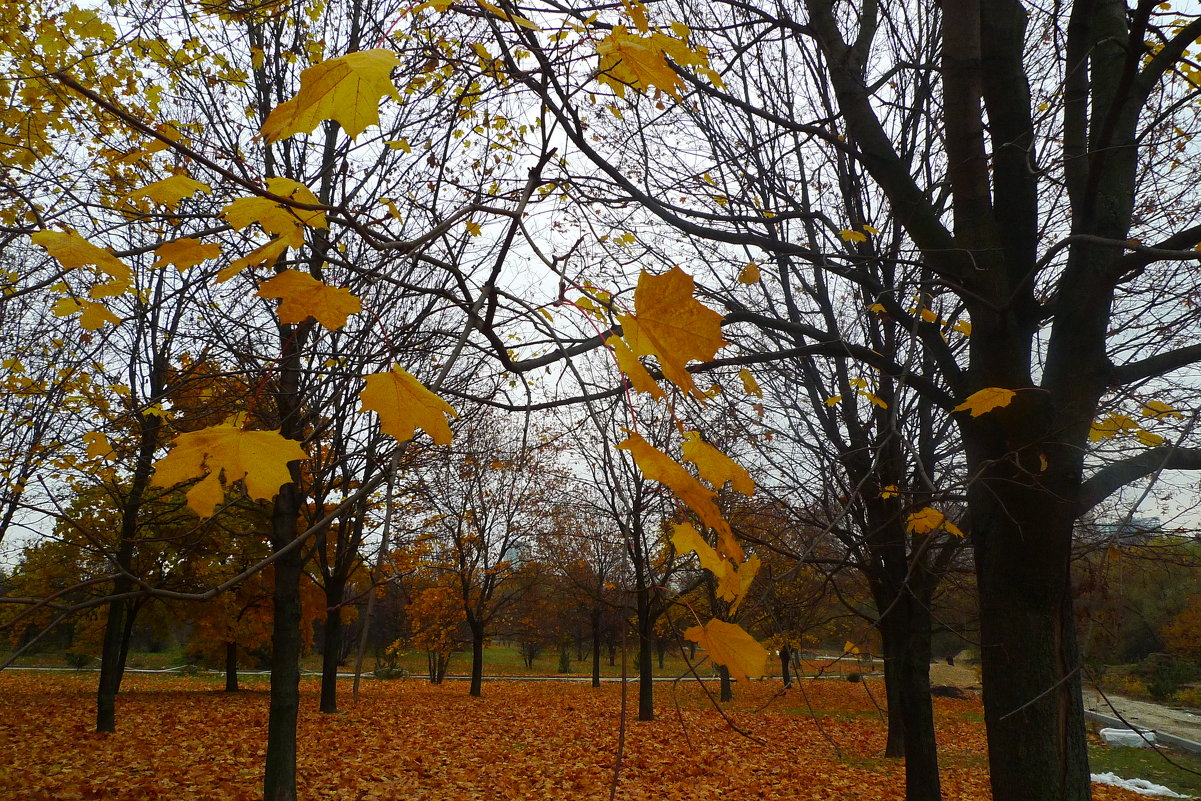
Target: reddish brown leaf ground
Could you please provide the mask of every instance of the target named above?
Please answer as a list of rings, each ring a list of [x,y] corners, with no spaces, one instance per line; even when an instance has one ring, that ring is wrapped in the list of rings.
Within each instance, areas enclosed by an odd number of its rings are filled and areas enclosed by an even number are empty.
[[[300,783],[302,799],[366,800],[469,799],[607,799],[620,725],[620,686],[609,684],[597,691],[584,684],[487,682],[483,699],[469,698],[464,682],[434,688],[422,682],[366,682],[360,705],[352,705],[346,684],[341,715],[318,714],[316,682],[305,683],[300,734]],[[261,689],[230,695],[219,692],[211,680],[130,675],[119,701],[117,735],[93,733],[94,674],[0,673],[0,798],[18,801],[252,799],[259,798],[268,695]],[[903,800],[903,776],[899,764],[881,758],[885,727],[868,691],[882,700],[882,686],[827,680],[780,693],[778,683],[756,683],[736,689],[736,701],[725,706],[735,723],[760,743],[738,734],[719,716],[695,684],[657,685],[659,720],[647,724],[629,719],[617,798],[695,801],[714,799]],[[936,698],[945,799],[988,799],[980,703]],[[1097,786],[1094,797],[1107,801],[1133,801],[1141,796]]]

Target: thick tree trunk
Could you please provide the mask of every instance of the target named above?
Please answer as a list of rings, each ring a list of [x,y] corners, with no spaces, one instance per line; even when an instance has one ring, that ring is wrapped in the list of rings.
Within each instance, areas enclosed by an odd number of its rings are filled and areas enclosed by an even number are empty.
[[[279,558],[274,564],[274,614],[272,640],[270,703],[264,782],[264,801],[296,801],[296,736],[299,701],[300,660],[302,641],[300,629],[301,614],[300,585],[302,574],[301,551],[296,549]],[[273,516],[273,545],[277,550],[295,538],[300,498],[295,484],[283,485],[276,501]]]
[[[482,626],[477,628],[473,627],[472,632],[472,658],[470,692],[471,697],[482,697],[482,680],[484,653],[484,632]]]
[[[941,797],[937,747],[929,680],[929,667],[931,655],[931,622],[928,599],[919,599],[906,590],[894,603],[880,629],[882,636],[894,641],[891,648],[894,665],[891,675],[886,675],[886,684],[890,681],[896,687],[888,686],[890,741],[895,727],[899,724],[902,752],[905,758],[906,801],[939,801]]]
[[[344,595],[344,581],[329,578],[325,590],[327,613],[323,633],[323,653],[320,712],[330,714],[337,713],[337,674],[343,646],[342,603]]]
[[[1070,548],[1073,520],[1067,505],[1046,494],[1040,504],[1035,492],[1017,493],[1025,497],[982,499],[972,508],[981,614],[981,655],[992,789],[995,801],[1024,801],[1028,799],[1055,799],[1059,801],[1087,801],[1091,796],[1081,692],[1080,665],[1075,636],[1070,587]]]
[[[781,672],[782,682],[785,689],[790,689],[792,685],[792,680],[790,671],[791,667],[791,659],[792,653],[789,646],[786,642],[782,647],[779,653],[779,657],[781,662]]]
[[[901,698],[902,682],[901,675],[904,671],[905,657],[904,653],[905,645],[904,641],[887,621],[881,620],[877,627],[881,635],[883,653],[885,686],[887,706],[887,736],[884,757],[899,759],[905,757],[905,748],[904,725],[902,711],[904,705]]]
[[[225,650],[225,692],[239,692],[238,673],[238,647],[236,642],[231,641],[226,643]]]

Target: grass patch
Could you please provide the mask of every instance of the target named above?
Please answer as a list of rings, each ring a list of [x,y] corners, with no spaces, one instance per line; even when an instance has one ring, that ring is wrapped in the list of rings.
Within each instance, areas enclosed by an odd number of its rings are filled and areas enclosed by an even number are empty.
[[[1143,779],[1163,785],[1180,794],[1195,796],[1201,796],[1201,756],[1173,751],[1164,752],[1175,764],[1168,762],[1165,756],[1150,748],[1116,747],[1091,744],[1089,751],[1091,773],[1111,772],[1125,779]]]

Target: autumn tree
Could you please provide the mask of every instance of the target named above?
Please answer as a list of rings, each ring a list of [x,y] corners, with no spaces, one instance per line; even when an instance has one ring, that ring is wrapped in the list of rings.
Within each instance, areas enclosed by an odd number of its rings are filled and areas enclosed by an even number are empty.
[[[488,630],[503,610],[524,593],[532,581],[520,569],[537,532],[546,527],[552,501],[554,453],[550,444],[528,429],[521,429],[491,414],[481,414],[461,428],[453,451],[415,471],[409,493],[429,511],[430,568],[451,577],[458,590],[459,600],[471,635],[472,659],[470,694],[482,695],[484,643]]]

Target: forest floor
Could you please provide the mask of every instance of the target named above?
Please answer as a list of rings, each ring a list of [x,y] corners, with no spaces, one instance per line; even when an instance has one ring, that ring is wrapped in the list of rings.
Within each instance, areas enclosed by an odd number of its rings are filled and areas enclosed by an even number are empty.
[[[318,714],[316,681],[303,681],[298,774],[301,798],[358,801],[373,799],[556,799],[608,799],[618,763],[616,798],[702,801],[723,798],[902,801],[904,785],[900,763],[881,758],[886,726],[877,705],[885,696],[880,679],[861,681],[809,680],[785,692],[776,681],[752,682],[735,687],[735,700],[718,708],[695,681],[657,686],[655,722],[634,721],[635,687],[626,686],[628,715],[622,716],[622,687],[555,683],[501,682],[486,684],[484,698],[471,698],[460,682],[436,688],[418,680],[365,681],[359,703],[351,702],[348,685],[342,685],[341,715]],[[227,695],[216,678],[129,675],[119,700],[117,735],[93,733],[94,674],[3,673],[0,683],[0,797],[14,801],[253,799],[259,797],[268,700],[261,688]],[[949,801],[984,801],[989,797],[981,706],[975,695],[963,699],[935,698],[944,797]],[[1117,788],[1096,786],[1094,797],[1102,801],[1131,801],[1141,797]]]

